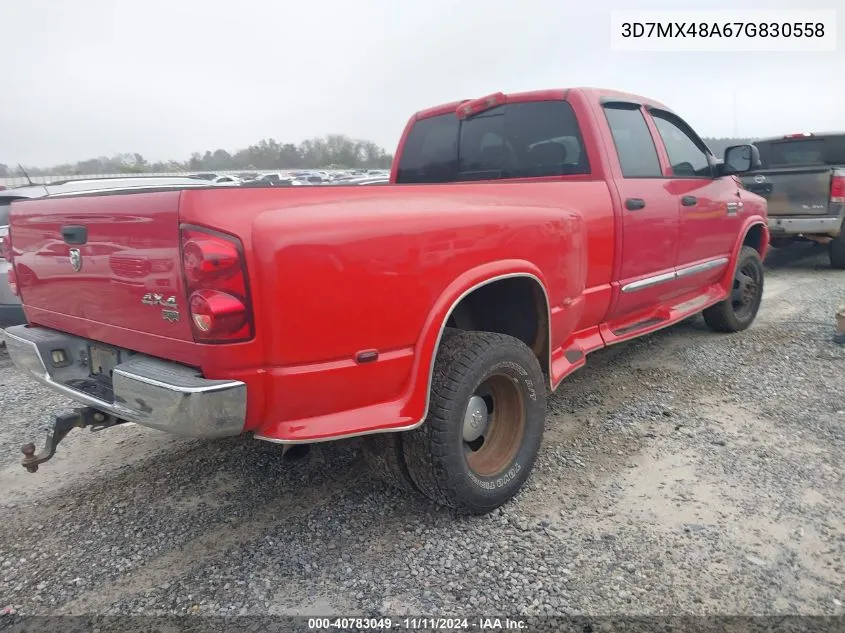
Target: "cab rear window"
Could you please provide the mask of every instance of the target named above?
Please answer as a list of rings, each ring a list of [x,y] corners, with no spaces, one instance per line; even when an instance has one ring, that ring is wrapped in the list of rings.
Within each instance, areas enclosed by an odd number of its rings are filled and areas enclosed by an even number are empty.
[[[575,114],[567,102],[558,100],[505,104],[462,121],[453,112],[423,119],[415,123],[407,136],[400,159],[397,176],[397,183],[432,183],[589,174],[590,168]]]
[[[845,135],[832,135],[809,138],[788,139],[768,141],[759,141],[755,143],[760,153],[762,168],[823,165],[830,166],[845,165]]]

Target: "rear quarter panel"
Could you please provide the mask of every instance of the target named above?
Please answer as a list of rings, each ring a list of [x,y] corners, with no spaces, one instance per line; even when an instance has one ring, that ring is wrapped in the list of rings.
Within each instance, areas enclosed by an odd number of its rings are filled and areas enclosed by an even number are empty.
[[[257,342],[267,374],[265,409],[260,421],[252,420],[262,435],[293,440],[413,425],[425,414],[430,366],[441,327],[453,306],[465,291],[497,275],[526,274],[538,278],[548,293],[554,348],[593,310],[598,321],[601,309],[584,300],[586,289],[609,283],[613,258],[613,215],[605,181],[429,185],[393,185],[375,188],[341,187],[184,193],[185,220],[201,209],[207,223],[234,232],[251,219],[251,233],[244,237],[256,308]],[[357,364],[355,356],[364,350],[379,350],[377,362]]]

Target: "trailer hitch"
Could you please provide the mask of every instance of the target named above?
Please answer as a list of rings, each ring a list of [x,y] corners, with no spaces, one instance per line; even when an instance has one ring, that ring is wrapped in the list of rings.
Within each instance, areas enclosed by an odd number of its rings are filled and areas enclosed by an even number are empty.
[[[37,471],[39,464],[46,462],[54,456],[58,445],[72,429],[89,427],[91,431],[97,431],[112,427],[127,421],[90,407],[76,408],[73,412],[56,416],[52,429],[48,432],[44,448],[39,454],[35,453],[36,447],[34,443],[25,444],[21,449],[24,456],[20,464],[28,471],[33,473]]]

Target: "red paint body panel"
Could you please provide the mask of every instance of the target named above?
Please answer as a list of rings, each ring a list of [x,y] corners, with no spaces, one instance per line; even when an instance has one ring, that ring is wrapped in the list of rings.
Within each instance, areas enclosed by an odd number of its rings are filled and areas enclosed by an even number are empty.
[[[36,204],[16,205],[15,239],[18,243],[15,264],[22,277],[19,289],[29,315],[40,309],[52,310],[60,307],[63,318],[69,316],[146,333],[191,341],[192,337],[187,321],[171,323],[149,318],[150,311],[134,301],[136,294],[154,291],[167,295],[181,296],[183,292],[179,262],[178,218],[179,192],[173,191],[149,196],[125,196],[115,205],[116,198],[108,196],[41,200]],[[68,254],[72,246],[65,243],[60,229],[71,226],[84,226],[87,230],[87,243],[76,246],[82,255],[83,267],[77,272],[69,265]]]
[[[576,114],[591,167],[591,174],[493,182],[410,185],[279,188],[215,188],[41,200],[12,205],[11,240],[26,315],[34,323],[197,367],[208,377],[244,380],[249,390],[245,430],[278,441],[314,441],[415,426],[427,413],[430,373],[443,325],[458,301],[473,289],[500,278],[522,275],[539,283],[548,300],[551,380],[553,386],[584,363],[587,352],[669,325],[727,297],[735,256],[749,227],[765,223],[765,201],[743,190],[743,213],[729,219],[716,213],[736,181],[726,178],[690,183],[675,178],[623,179],[599,98],[631,98],[665,109],[661,104],[623,93],[571,88],[506,96],[507,102],[567,99]],[[237,237],[242,243],[255,322],[255,338],[242,343],[209,345],[192,341],[179,252],[179,223],[206,227]],[[89,243],[81,248],[85,266],[75,275],[67,265],[69,248],[60,235],[61,226],[76,223],[89,227]],[[623,286],[718,257],[731,262],[629,294]],[[174,324],[158,318],[157,309],[140,303],[144,294],[159,289],[174,292],[184,317]],[[419,119],[455,111],[461,101],[424,110],[411,118],[400,140],[399,157],[410,127]],[[692,190],[708,203],[685,217],[679,199]],[[649,199],[648,213],[634,216],[621,205],[626,196]],[[359,364],[355,357],[367,349],[379,352],[376,361]],[[70,293],[64,291],[65,279],[75,280]],[[658,146],[664,169],[668,162],[662,146]]]

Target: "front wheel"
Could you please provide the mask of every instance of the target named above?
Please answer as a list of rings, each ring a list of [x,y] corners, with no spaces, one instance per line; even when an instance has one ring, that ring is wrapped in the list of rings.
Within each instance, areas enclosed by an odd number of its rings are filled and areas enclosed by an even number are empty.
[[[731,293],[727,299],[704,310],[703,315],[706,324],[713,330],[719,332],[736,332],[744,330],[752,324],[761,304],[763,291],[764,271],[759,253],[753,247],[743,246],[740,252],[734,275]]]
[[[433,373],[428,417],[422,426],[403,435],[403,450],[409,474],[417,489],[434,501],[465,514],[483,514],[493,510],[516,495],[530,475],[540,447],[545,421],[546,395],[544,375],[536,357],[529,347],[516,338],[496,333],[452,330],[444,339],[438,352]]]

